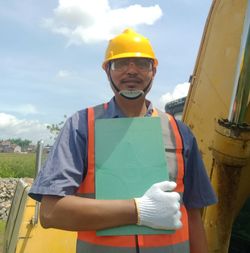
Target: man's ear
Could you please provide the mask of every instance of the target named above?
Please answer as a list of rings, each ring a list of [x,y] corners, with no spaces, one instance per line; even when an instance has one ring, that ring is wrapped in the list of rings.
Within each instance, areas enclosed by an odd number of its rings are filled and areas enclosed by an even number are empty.
[[[109,74],[109,69],[108,65],[106,65],[104,71],[105,71],[108,76]]]
[[[105,71],[108,79],[110,82],[111,79],[110,74],[111,76],[110,70],[110,66],[108,63],[105,67],[104,71]]]
[[[107,62],[105,65],[105,69],[104,70],[109,77],[110,71],[110,62]]]
[[[153,77],[154,77],[157,71],[157,68],[155,67],[154,66],[152,70],[153,72]]]

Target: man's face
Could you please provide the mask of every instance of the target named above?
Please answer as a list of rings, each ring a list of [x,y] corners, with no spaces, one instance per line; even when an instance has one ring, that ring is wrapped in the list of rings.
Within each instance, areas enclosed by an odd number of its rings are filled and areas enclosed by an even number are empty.
[[[156,70],[153,66],[153,62],[151,59],[145,58],[139,58],[134,57],[136,58],[124,58],[113,60],[111,63],[110,70],[110,74],[113,81],[119,90],[144,90],[147,86],[151,80],[153,80]]]

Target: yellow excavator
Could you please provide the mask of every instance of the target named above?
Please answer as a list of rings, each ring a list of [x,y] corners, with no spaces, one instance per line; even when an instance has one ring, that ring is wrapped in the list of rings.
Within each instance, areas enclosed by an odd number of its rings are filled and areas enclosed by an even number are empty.
[[[208,174],[219,199],[218,204],[204,209],[202,215],[208,240],[209,253],[228,253],[233,225],[245,204],[249,203],[250,189],[250,65],[250,0],[213,0],[205,27],[193,73],[190,79],[190,87],[183,111],[182,119],[192,130],[197,139]],[[43,229],[38,220],[39,208],[39,203],[28,197],[27,193],[32,182],[21,178],[17,186],[6,226],[4,242],[4,253],[29,253],[40,252],[53,253],[57,252],[64,253],[71,253],[75,252],[76,233],[52,229]],[[242,240],[239,247],[229,252],[250,252],[249,226],[245,232],[247,240]],[[245,224],[250,225],[250,203],[249,208],[245,213],[249,218],[245,217]],[[37,168],[39,169],[41,156],[41,144],[38,150]],[[237,236],[237,231],[232,232]]]
[[[192,130],[197,139],[207,171],[219,200],[218,204],[203,210],[203,217],[209,245],[209,252],[218,253],[226,253],[228,250],[233,222],[250,195],[250,76],[250,0],[244,0],[237,1],[231,0],[215,0],[212,4],[205,28],[193,74],[191,78],[191,85],[184,109],[183,120]]]

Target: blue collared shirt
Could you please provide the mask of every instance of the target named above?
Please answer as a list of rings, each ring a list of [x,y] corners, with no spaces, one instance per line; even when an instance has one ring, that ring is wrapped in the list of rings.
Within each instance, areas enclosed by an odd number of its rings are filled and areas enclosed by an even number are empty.
[[[56,141],[51,151],[45,164],[39,173],[33,184],[29,193],[29,196],[41,202],[42,195],[54,195],[59,196],[74,195],[86,174],[87,170],[87,110],[85,109],[76,113],[67,120]],[[184,203],[187,208],[199,208],[216,203],[216,198],[205,169],[198,149],[196,141],[190,130],[182,122],[178,121],[178,125],[183,141],[184,148],[183,155],[184,153],[185,173],[184,180],[185,188],[183,198]],[[109,103],[106,113],[106,118],[116,118],[125,117],[113,98]],[[153,105],[149,102],[145,116],[151,117],[153,110]]]

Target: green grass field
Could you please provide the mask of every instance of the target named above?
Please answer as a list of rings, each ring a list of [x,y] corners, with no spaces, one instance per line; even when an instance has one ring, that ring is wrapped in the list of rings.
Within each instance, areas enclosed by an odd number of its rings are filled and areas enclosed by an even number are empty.
[[[4,252],[3,251],[3,239],[4,235],[5,223],[7,222],[0,220],[0,253]]]
[[[35,171],[35,162],[36,154],[34,153],[23,154],[13,153],[0,153],[0,178],[13,178],[30,177],[34,177]]]
[[[25,154],[9,153],[0,153],[0,178],[18,178],[29,177],[33,178],[35,173],[35,162],[36,154],[34,153]],[[0,253],[4,252],[3,251],[3,241],[5,225],[6,221],[0,220]]]

